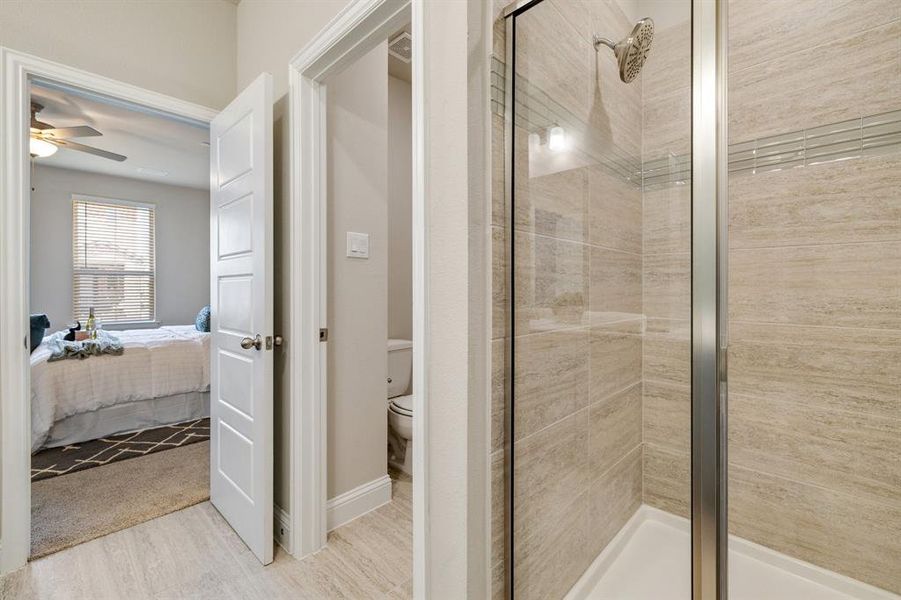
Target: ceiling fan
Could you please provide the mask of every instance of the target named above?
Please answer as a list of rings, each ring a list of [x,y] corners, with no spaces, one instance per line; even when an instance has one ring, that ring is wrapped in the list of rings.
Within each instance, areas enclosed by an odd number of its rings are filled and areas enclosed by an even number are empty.
[[[119,162],[125,161],[128,157],[72,141],[71,138],[92,137],[100,136],[104,134],[89,126],[81,126],[58,128],[38,120],[37,115],[45,108],[40,104],[32,101],[31,106],[30,141],[30,152],[33,157],[45,158],[54,154],[59,147],[83,152]]]

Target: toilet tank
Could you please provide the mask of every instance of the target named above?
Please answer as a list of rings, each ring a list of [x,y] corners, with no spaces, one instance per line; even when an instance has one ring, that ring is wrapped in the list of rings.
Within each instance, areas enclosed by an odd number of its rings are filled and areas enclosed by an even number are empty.
[[[387,387],[388,399],[407,394],[410,387],[412,372],[412,340],[388,339],[388,382]]]

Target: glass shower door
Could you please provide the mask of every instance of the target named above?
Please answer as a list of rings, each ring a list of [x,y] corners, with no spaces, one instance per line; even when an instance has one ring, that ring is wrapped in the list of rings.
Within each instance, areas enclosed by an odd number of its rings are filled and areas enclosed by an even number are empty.
[[[519,598],[723,599],[901,599],[901,275],[901,5],[893,1],[674,0],[667,2],[616,0],[537,0],[512,7],[506,20],[502,112],[505,119],[506,169],[507,202],[494,231],[508,246],[501,263],[509,274],[505,327],[497,333],[506,341],[506,458],[508,493],[508,596]],[[729,397],[725,397],[725,323],[729,323]]]
[[[519,6],[506,23],[506,124],[508,195],[503,229],[510,280],[507,308],[508,395],[507,460],[512,516],[508,525],[510,592],[517,599],[602,597],[634,599],[691,598],[691,390],[692,30],[690,0],[654,3],[655,9],[641,13],[639,2],[545,0]],[[650,577],[648,564],[659,566]]]

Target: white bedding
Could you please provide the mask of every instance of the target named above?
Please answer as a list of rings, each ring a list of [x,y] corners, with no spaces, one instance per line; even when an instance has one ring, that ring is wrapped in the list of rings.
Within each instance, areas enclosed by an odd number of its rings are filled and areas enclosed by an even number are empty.
[[[121,356],[104,355],[91,357],[83,360],[69,359],[47,363],[50,350],[43,343],[31,354],[32,426],[32,452],[43,445],[54,422],[75,415],[119,404],[192,392],[209,391],[209,333],[198,332],[193,326],[167,326],[156,329],[131,330],[110,332],[122,341],[124,352]]]

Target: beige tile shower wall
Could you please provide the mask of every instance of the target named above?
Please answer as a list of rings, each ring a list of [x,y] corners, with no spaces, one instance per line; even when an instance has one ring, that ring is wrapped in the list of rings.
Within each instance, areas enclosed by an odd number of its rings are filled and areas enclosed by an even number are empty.
[[[901,329],[901,154],[778,171],[730,177],[730,532],[801,559],[893,591],[901,589]],[[901,108],[901,5],[894,0],[838,1],[731,0],[730,5],[730,138],[737,142]],[[690,367],[688,282],[691,196],[689,186],[671,186],[644,191],[643,230],[644,253],[643,290],[647,326],[643,342],[643,496],[646,503],[687,517],[690,510]],[[690,104],[689,73],[688,36],[675,28],[659,31],[643,77],[644,160],[688,153]]]
[[[491,527],[491,546],[489,555],[491,582],[490,591],[492,600],[502,600],[507,597],[506,589],[505,548],[506,535],[505,456],[504,447],[505,425],[505,300],[506,255],[505,250],[505,169],[504,118],[492,110],[491,119],[491,184],[492,206],[491,212],[492,258],[491,294],[492,300],[491,323],[491,426],[489,456],[491,487],[490,521]],[[495,19],[493,27],[493,56],[503,64],[505,60],[505,21],[500,15],[506,4],[505,0],[493,0],[492,14]]]
[[[505,552],[507,511],[505,489],[505,454],[504,450],[505,430],[505,322],[506,282],[505,217],[505,138],[503,117],[492,110],[491,121],[491,184],[492,206],[491,214],[492,260],[491,294],[492,300],[491,323],[491,426],[489,456],[491,484],[490,522],[491,526],[491,546],[489,555],[491,582],[490,591],[492,600],[502,600],[507,597],[506,586]],[[505,59],[505,20],[500,16],[506,0],[494,0],[493,56],[503,63]]]
[[[606,155],[638,157],[641,138],[641,83],[626,86],[619,81],[612,55],[596,57],[590,41],[594,32],[617,38],[630,27],[615,0],[582,2],[547,0],[518,21],[518,73],[531,87],[550,97],[567,116],[567,134],[574,148],[553,157],[528,149],[528,130],[516,131],[516,206],[512,219],[515,230],[515,365],[514,521],[516,596],[523,598],[561,598],[591,562],[640,505],[642,484],[642,299],[641,292],[642,260],[641,193],[639,187],[598,166]],[[504,214],[504,118],[493,114],[493,357],[492,454],[493,596],[503,597],[503,574],[504,310],[505,229]],[[495,55],[504,60],[504,23],[499,20],[495,28]]]
[[[901,155],[806,167],[802,169],[733,177],[730,184],[731,227],[730,260],[730,397],[731,525],[733,532],[789,554],[898,593],[901,588],[901,445],[901,251]],[[874,538],[870,521],[879,515],[882,531]],[[765,207],[757,205],[762,196],[772,199]]]
[[[817,126],[869,114],[897,110],[901,84],[899,76],[899,36],[901,32],[901,3],[894,0],[731,0],[729,4],[730,104],[729,133],[731,141],[735,142]]]
[[[730,305],[732,326],[730,360],[731,531],[800,558],[898,592],[901,583],[896,566],[901,555],[898,515],[901,475],[898,444],[901,415],[901,278],[901,174],[901,156],[887,156],[778,172],[732,176],[730,194]],[[812,10],[813,4],[735,0],[731,4],[731,140],[738,141],[900,107],[897,2],[829,3],[830,10]],[[690,190],[685,185],[644,191],[644,309],[648,319],[644,342],[644,501],[682,515],[688,515],[690,410],[687,275],[690,232]],[[687,128],[680,137],[672,116],[689,114],[688,72],[677,73],[688,48],[670,44],[688,38],[660,31],[654,49],[667,60],[647,63],[644,86],[644,159],[687,152]],[[882,74],[865,95],[847,72],[859,58],[839,57],[830,61],[816,45],[836,43],[852,54],[874,52],[869,70]],[[810,45],[787,48],[772,42],[772,31],[793,30],[789,44],[805,38]],[[895,51],[858,47],[869,32]],[[888,533],[873,534],[873,519],[883,522]],[[814,16],[810,24],[792,11]],[[804,60],[804,68],[786,66]]]
[[[690,283],[691,186],[673,183],[643,190],[643,305],[647,321],[643,344],[643,500],[647,504],[687,517],[689,513],[690,474],[690,320],[691,316]],[[691,129],[691,33],[687,2],[683,21],[658,29],[643,75],[643,161],[649,161],[687,155],[690,151]]]
[[[785,553],[897,593],[901,590],[901,345],[901,153],[779,171],[730,177],[730,527],[732,532]],[[816,1],[734,0],[730,1],[730,138],[736,142],[901,108],[901,5],[895,0]]]

